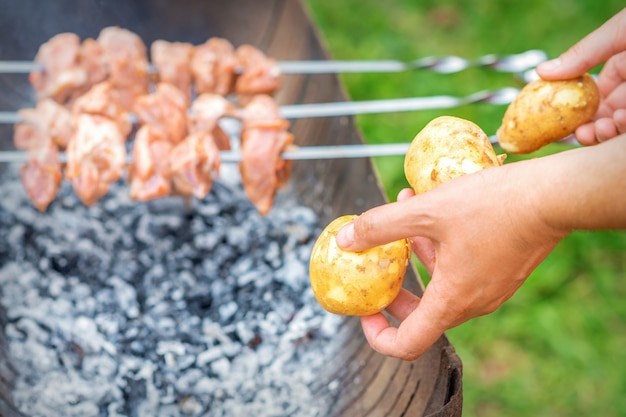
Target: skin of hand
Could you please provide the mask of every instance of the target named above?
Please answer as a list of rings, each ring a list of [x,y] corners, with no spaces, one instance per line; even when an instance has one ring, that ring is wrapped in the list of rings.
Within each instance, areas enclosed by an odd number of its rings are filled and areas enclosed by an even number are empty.
[[[418,196],[410,190],[403,190],[396,201],[369,210],[341,229],[336,238],[339,246],[346,250],[355,251],[409,237],[414,251],[430,272],[432,277],[421,298],[403,289],[386,311],[400,321],[399,327],[393,327],[382,313],[361,318],[363,331],[372,348],[383,354],[409,360],[417,359],[447,330],[475,317],[491,313],[512,296],[560,240],[574,229],[589,229],[626,228],[626,134],[597,146],[577,148],[552,155],[490,168],[454,179]]]
[[[582,145],[592,145],[612,138],[620,134],[626,133],[626,7],[597,29],[585,37],[556,59],[542,63],[537,68],[538,75],[547,80],[557,80],[573,78],[582,74],[603,63],[605,64],[598,76],[597,83],[601,97],[600,106],[593,121],[580,126],[575,132],[576,137]]]

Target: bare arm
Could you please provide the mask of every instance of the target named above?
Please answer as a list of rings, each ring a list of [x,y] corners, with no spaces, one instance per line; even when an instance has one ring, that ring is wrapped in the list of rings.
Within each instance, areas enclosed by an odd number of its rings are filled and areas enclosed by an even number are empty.
[[[488,169],[450,181],[429,192],[416,196],[407,190],[402,192],[399,201],[369,210],[340,232],[336,240],[344,249],[358,250],[406,237],[412,237],[413,249],[432,274],[432,279],[421,298],[404,291],[387,310],[402,321],[398,328],[392,327],[382,314],[361,318],[364,332],[373,348],[385,354],[412,360],[423,354],[443,332],[472,318],[492,312],[513,295],[531,273],[562,238],[574,229],[595,229],[626,228],[626,134],[595,147],[581,148],[549,156]]]

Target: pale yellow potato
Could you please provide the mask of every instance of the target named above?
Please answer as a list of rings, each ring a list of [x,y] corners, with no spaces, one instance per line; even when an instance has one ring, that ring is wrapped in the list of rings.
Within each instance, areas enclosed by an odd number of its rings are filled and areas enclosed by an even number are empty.
[[[588,74],[584,74],[578,78],[560,81],[550,81],[539,79],[527,84],[520,92],[516,98],[508,107],[503,118],[502,124],[497,133],[500,145],[507,152],[518,154],[524,154],[533,152],[548,144],[564,138],[574,132],[577,127],[592,120],[598,108],[600,97],[598,89],[593,77]]]
[[[408,241],[404,239],[359,252],[345,251],[338,247],[335,238],[341,227],[356,218],[356,215],[346,215],[333,220],[321,233],[312,250],[309,269],[311,286],[316,299],[324,309],[335,314],[354,316],[372,315],[381,311],[393,301],[400,291],[408,263],[410,251]]]
[[[502,165],[505,155],[496,155],[487,135],[474,123],[460,118],[449,116],[441,116],[428,123],[416,136],[411,143],[405,156],[404,165],[405,177],[417,195],[430,190],[440,184],[456,177],[476,172],[485,168]]]

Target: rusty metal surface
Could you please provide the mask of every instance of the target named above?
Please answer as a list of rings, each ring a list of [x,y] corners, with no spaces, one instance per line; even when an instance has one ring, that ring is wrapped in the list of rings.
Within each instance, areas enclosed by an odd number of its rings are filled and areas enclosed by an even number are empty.
[[[279,60],[327,59],[328,55],[321,42],[316,28],[300,3],[292,0],[171,1],[161,0],[108,1],[94,0],[59,0],[46,2],[35,0],[0,0],[0,60],[33,59],[40,44],[59,32],[72,31],[83,37],[95,37],[103,26],[117,25],[133,30],[148,44],[157,39],[186,41],[198,44],[213,36],[223,36],[236,44],[251,43]],[[444,336],[422,358],[412,363],[385,357],[373,352],[363,337],[358,319],[346,319],[337,338],[337,343],[343,344],[340,355],[329,359],[326,369],[319,375],[316,392],[330,403],[335,416],[461,416],[462,400],[462,363]],[[313,208],[324,223],[340,215],[361,212],[386,201],[370,159],[299,161],[294,167],[288,191],[299,201]],[[313,75],[294,75],[285,76],[284,84],[276,96],[280,104],[344,101],[347,97],[337,77],[331,74]],[[298,146],[363,143],[351,117],[295,119],[291,126]],[[5,76],[0,78],[0,110],[14,110],[33,104],[34,98],[24,76]],[[0,416],[18,416],[10,402],[10,366],[5,355],[0,362]],[[0,126],[0,149],[11,149],[11,126]],[[405,286],[415,292],[421,293],[415,270],[411,269],[406,277]]]

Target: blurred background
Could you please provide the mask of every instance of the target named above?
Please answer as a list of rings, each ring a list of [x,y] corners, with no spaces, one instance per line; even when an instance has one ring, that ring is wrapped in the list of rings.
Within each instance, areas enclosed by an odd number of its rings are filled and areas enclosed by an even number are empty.
[[[446,333],[464,362],[464,416],[626,416],[626,232],[575,232],[564,239],[514,296],[493,314],[473,320]],[[425,56],[457,55],[468,59],[487,54],[510,54],[541,48],[551,57],[555,57],[607,20],[625,6],[622,0],[529,0],[525,1],[399,0],[383,1],[375,0],[305,0],[331,55],[337,59],[395,59],[408,61]],[[354,100],[445,95],[463,96],[484,89],[523,85],[515,76],[477,67],[455,74],[445,75],[422,71],[388,74],[345,74],[340,76],[349,96]],[[357,116],[357,123],[367,143],[408,142],[432,119],[441,115],[455,115],[475,122],[489,135],[495,134],[507,106],[476,104],[452,109],[379,115]],[[403,157],[386,157],[373,160],[389,199],[393,201],[399,190],[407,186],[403,171]],[[566,149],[565,145],[552,145],[524,159]],[[427,282],[428,274],[419,266],[421,277]],[[509,156],[508,163],[522,158]]]

